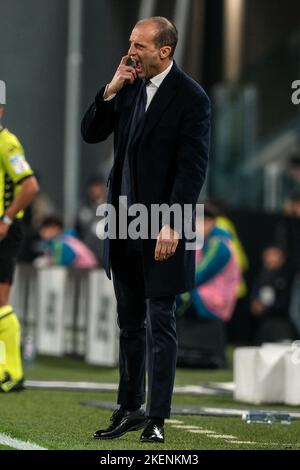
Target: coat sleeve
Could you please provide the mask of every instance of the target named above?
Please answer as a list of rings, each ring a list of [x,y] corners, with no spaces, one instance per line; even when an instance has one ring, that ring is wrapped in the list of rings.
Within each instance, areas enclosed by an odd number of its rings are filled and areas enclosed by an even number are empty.
[[[96,96],[94,101],[85,114],[81,123],[81,132],[83,140],[88,143],[97,143],[106,140],[109,135],[115,130],[116,113],[115,111],[116,97],[108,101],[104,101],[103,96],[106,87],[102,87]]]
[[[209,155],[210,135],[210,100],[204,92],[198,93],[191,104],[189,103],[184,113],[180,132],[177,163],[175,178],[171,195],[171,204],[179,204],[182,206],[185,204],[196,204],[200,194],[205,178]]]

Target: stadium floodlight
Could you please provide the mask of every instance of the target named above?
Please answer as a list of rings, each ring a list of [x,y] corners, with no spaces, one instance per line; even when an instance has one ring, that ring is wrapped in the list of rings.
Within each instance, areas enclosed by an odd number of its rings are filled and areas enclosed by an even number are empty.
[[[6,103],[6,86],[4,81],[0,80],[0,105],[5,105]]]

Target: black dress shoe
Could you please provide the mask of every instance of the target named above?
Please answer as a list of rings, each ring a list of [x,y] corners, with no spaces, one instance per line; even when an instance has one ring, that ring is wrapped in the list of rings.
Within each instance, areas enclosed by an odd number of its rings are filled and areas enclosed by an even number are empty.
[[[140,438],[141,443],[142,442],[155,442],[164,443],[164,426],[159,424],[154,421],[150,419],[143,432]]]
[[[111,423],[108,428],[99,430],[94,433],[94,439],[110,439],[117,438],[123,435],[128,432],[137,430],[142,429],[147,421],[144,410],[139,409],[135,411],[128,411],[121,408],[115,410],[113,414],[110,419]]]

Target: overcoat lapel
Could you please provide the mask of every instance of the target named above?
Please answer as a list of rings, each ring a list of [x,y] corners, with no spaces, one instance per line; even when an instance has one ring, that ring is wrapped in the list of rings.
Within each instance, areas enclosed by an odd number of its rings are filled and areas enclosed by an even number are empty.
[[[180,73],[175,63],[167,76],[163,81],[150,104],[145,116],[143,130],[142,128],[143,137],[150,133],[153,128],[157,123],[160,119],[164,111],[172,100],[173,99],[180,81],[181,77]]]

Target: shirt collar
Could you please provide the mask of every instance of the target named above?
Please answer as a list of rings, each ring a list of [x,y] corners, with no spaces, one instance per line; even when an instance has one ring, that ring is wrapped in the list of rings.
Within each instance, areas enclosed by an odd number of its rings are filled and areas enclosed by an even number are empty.
[[[168,68],[164,70],[164,71],[157,75],[151,78],[150,81],[155,87],[159,88],[159,87],[170,71],[173,65],[173,61],[172,61]]]

